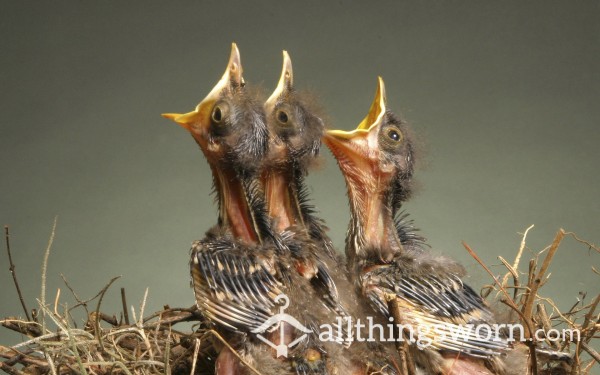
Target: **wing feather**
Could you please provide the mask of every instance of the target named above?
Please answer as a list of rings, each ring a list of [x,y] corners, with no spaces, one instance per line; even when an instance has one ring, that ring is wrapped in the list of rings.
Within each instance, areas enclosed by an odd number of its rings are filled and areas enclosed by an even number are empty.
[[[491,313],[480,296],[453,273],[438,269],[436,273],[425,272],[402,257],[389,264],[383,264],[367,267],[361,277],[363,291],[377,310],[390,317],[390,310],[385,296],[390,293],[394,295],[400,310],[400,323],[411,326],[435,349],[463,353],[476,357],[487,357],[499,354],[508,347],[508,342],[492,332],[488,335],[487,329],[492,327],[484,324],[493,322]]]
[[[197,306],[203,311],[209,320],[230,330],[248,332],[258,327],[275,313],[274,309],[277,305],[274,300],[276,296],[282,293],[283,285],[274,278],[266,260],[255,254],[260,254],[227,238],[215,238],[195,242],[192,247],[190,267]]]

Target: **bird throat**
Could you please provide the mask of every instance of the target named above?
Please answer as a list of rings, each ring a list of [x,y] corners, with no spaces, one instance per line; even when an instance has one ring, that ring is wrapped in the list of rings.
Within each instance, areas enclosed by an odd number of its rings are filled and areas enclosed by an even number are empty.
[[[303,225],[301,213],[298,200],[298,193],[294,181],[293,170],[274,168],[275,169],[264,172],[262,178],[265,195],[268,207],[269,216],[275,219],[275,230],[279,233],[290,227],[298,224]]]
[[[251,210],[248,198],[250,193],[245,188],[242,182],[235,172],[228,168],[212,168],[215,179],[216,189],[218,193],[219,207],[220,210],[219,215],[221,225],[231,230],[234,237],[250,244],[261,242],[258,229]]]
[[[349,257],[371,257],[376,255],[384,261],[389,261],[397,253],[402,251],[402,246],[394,224],[391,197],[389,191],[379,189],[381,185],[375,183],[362,185],[350,184],[349,191],[352,214],[349,232],[350,236],[348,244],[351,248],[347,249]]]

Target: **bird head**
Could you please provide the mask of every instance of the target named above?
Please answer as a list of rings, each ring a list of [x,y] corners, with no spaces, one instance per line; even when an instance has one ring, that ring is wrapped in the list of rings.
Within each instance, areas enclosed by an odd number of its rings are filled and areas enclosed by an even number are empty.
[[[292,63],[288,53],[283,50],[283,65],[280,78],[276,88],[264,105],[270,136],[270,147],[267,160],[270,166],[283,166],[290,162],[293,162],[303,167],[318,155],[324,128],[323,120],[314,112],[319,112],[306,97],[294,89]]]
[[[233,42],[228,65],[222,77],[206,97],[191,112],[183,114],[163,113],[164,117],[172,120],[190,132],[202,150],[212,170],[215,189],[218,195],[219,213],[219,223],[231,229],[235,237],[250,243],[259,242],[267,220],[258,218],[254,211],[261,211],[253,206],[261,204],[255,185],[258,183],[257,176],[261,162],[268,149],[268,132],[261,100],[257,100],[248,92],[242,74],[242,68],[239,50]]]
[[[377,91],[373,102],[367,115],[354,131],[329,130],[324,137],[324,141],[338,162],[340,168],[346,180],[349,190],[361,194],[376,194],[381,195],[389,191],[393,210],[410,195],[414,163],[414,156],[413,147],[406,124],[387,109],[384,82],[379,76]],[[365,201],[360,196],[357,201]]]
[[[256,161],[260,159],[266,153],[268,145],[268,134],[261,104],[248,93],[242,73],[240,54],[237,45],[233,43],[227,68],[222,77],[209,93],[196,107],[193,111],[184,114],[166,113],[161,116],[172,120],[190,132],[203,151],[210,164],[214,166],[219,163],[231,163],[234,167],[247,168],[256,165]]]

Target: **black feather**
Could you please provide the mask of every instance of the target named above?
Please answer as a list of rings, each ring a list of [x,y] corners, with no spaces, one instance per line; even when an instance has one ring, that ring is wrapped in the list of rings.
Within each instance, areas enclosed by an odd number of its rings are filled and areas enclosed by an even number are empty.
[[[430,246],[427,242],[426,238],[418,233],[420,229],[415,227],[413,218],[409,218],[409,214],[405,211],[401,211],[394,217],[394,224],[402,245],[405,250],[410,250],[420,252],[430,248]]]

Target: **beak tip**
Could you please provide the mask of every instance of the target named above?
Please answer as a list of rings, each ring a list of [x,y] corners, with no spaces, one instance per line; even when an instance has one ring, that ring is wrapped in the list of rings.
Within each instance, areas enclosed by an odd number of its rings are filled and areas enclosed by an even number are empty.
[[[283,61],[281,75],[277,87],[265,103],[267,107],[272,105],[280,96],[291,89],[293,85],[293,73],[291,60],[289,55],[286,50],[283,50]]]
[[[226,70],[225,75],[232,79],[238,84],[242,85],[244,80],[242,76],[243,69],[241,63],[241,58],[239,50],[236,43],[233,41],[229,61],[227,71]]]
[[[380,95],[382,100],[385,102],[386,98],[385,88],[385,84],[383,78],[380,76],[378,76],[378,91]]]
[[[283,52],[283,60],[282,77],[288,86],[292,86],[293,84],[293,71],[291,58],[287,51],[285,49]]]
[[[163,113],[160,115],[164,118],[169,119],[175,121],[175,119],[179,116],[178,114],[170,113]]]
[[[238,48],[236,43],[234,42],[232,42],[231,49],[231,56],[235,56],[239,58],[240,55],[239,48]]]

